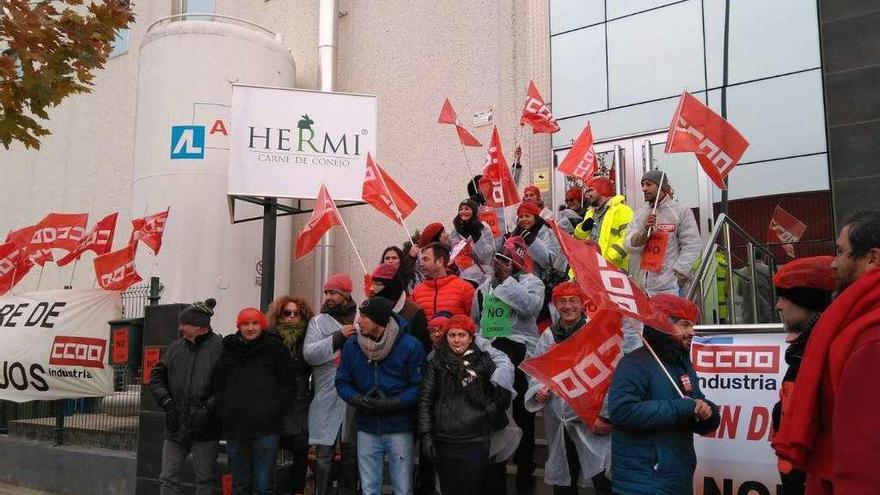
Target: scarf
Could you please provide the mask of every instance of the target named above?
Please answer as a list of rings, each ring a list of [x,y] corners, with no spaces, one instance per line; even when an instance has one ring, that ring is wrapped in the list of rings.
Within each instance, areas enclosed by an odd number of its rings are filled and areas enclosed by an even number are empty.
[[[301,321],[297,323],[287,324],[276,324],[276,331],[283,340],[287,348],[292,351],[296,348],[296,344],[301,341],[304,336],[307,327],[305,322]]]
[[[363,352],[369,361],[382,361],[389,355],[398,337],[399,329],[396,320],[392,317],[387,324],[383,333],[377,341],[364,335],[359,331],[357,334],[357,342]]]
[[[812,330],[797,378],[791,402],[791,413],[787,415],[772,443],[779,457],[791,463],[797,468],[804,469],[815,454],[814,448],[818,435],[818,427],[822,405],[821,386],[824,376],[829,375],[833,397],[839,385],[843,369],[858,337],[866,330],[880,325],[880,270],[873,270],[864,274],[840,294],[824,312]],[[819,470],[830,469],[830,466],[817,466]]]
[[[785,375],[785,380],[793,381],[796,376],[803,358],[806,347],[813,328],[821,316],[821,312],[816,312],[807,323],[805,327],[789,345],[785,352],[785,362],[789,365]]]
[[[554,325],[550,329],[556,343],[560,343],[572,335],[586,324],[586,318],[582,315],[579,321],[574,324],[571,328],[565,328],[561,319]]]
[[[471,375],[467,370],[473,367],[476,360],[476,346],[472,341],[468,348],[460,355],[455,353],[447,343],[442,344],[439,350],[439,358],[444,367],[454,376],[460,379],[464,379]]]
[[[518,225],[514,230],[512,235],[517,236],[521,236],[526,242],[529,247],[537,237],[539,232],[546,224],[545,220],[539,216],[535,216],[535,223],[528,229],[524,229]]]

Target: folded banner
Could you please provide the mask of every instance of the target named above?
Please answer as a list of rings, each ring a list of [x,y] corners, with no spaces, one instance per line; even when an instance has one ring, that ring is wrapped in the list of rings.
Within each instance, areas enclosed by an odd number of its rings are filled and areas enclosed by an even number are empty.
[[[768,235],[767,239],[769,243],[781,242],[786,243],[782,247],[786,253],[791,258],[795,258],[795,252],[793,243],[797,242],[801,239],[808,226],[802,222],[778,205],[774,209],[768,229]]]
[[[587,425],[592,425],[599,415],[606,394],[610,386],[613,373],[622,355],[622,318],[620,314],[609,310],[604,310],[594,315],[592,319],[573,335],[561,343],[554,345],[546,354],[526,360],[520,365],[521,369],[552,390],[554,394],[564,399]]]
[[[593,138],[590,123],[587,124],[561,163],[558,167],[559,172],[586,181],[592,178],[597,169],[597,163],[596,156],[593,149]]]
[[[38,225],[32,225],[12,231],[7,235],[5,243],[14,243],[20,251],[20,255],[23,259],[27,259],[30,265],[44,266],[45,262],[55,260],[50,248],[37,248],[29,249],[32,240]]]
[[[438,119],[438,123],[451,124],[455,126],[460,141],[463,146],[480,147],[482,145],[463,125],[458,119],[456,113],[452,107],[448,98],[446,98],[442,107]]]
[[[90,250],[97,255],[102,255],[111,251],[115,230],[118,213],[112,213],[95,224],[92,229],[79,244],[75,249],[61,259],[57,260],[56,264],[59,266],[64,266],[74,260],[78,260],[83,253]]]
[[[322,184],[317,198],[314,207],[311,217],[303,229],[297,236],[295,251],[295,259],[298,260],[302,258],[312,251],[322,237],[331,227],[343,224],[341,216],[326,187]]]
[[[483,172],[483,176],[479,182],[479,188],[485,199],[487,205],[491,207],[504,207],[514,205],[521,201],[517,187],[503,154],[497,127],[494,127]]]
[[[28,274],[34,263],[24,255],[24,249],[14,242],[6,242],[0,246],[0,295],[5,294]]]
[[[138,274],[134,265],[137,245],[137,243],[131,243],[119,250],[96,257],[93,261],[98,285],[105,290],[124,290],[143,279]]]
[[[373,161],[372,156],[368,152],[365,176],[363,184],[362,199],[393,221],[399,224],[413,212],[417,205],[414,199],[383,169]]]
[[[108,361],[110,328],[107,322],[122,317],[120,294],[96,289],[73,289],[37,292],[14,296],[0,297],[0,358],[4,363],[0,385],[0,399],[18,402],[101,396],[113,394],[113,370]]]
[[[30,242],[26,249],[28,254],[41,250],[60,249],[69,252],[75,249],[85,236],[88,217],[87,213],[76,214],[56,213],[49,213],[35,226]]]
[[[529,124],[533,129],[533,134],[542,133],[554,133],[560,130],[560,127],[554,118],[549,108],[545,103],[541,95],[533,81],[530,81],[525,102],[520,121],[520,125]]]
[[[154,254],[158,254],[161,247],[164,230],[170,210],[170,207],[164,211],[140,218],[132,219],[132,233],[129,242],[130,245],[136,241],[141,241],[151,249]]]

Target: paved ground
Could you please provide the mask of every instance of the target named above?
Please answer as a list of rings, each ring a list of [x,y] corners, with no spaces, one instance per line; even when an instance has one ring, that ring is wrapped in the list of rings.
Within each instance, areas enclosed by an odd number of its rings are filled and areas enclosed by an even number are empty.
[[[49,492],[40,491],[16,486],[11,484],[0,482],[0,495],[56,495]]]

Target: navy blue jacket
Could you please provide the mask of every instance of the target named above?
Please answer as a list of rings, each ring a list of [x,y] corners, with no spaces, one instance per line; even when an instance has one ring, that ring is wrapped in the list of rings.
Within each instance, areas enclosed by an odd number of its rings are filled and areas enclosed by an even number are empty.
[[[386,358],[377,362],[370,362],[357,343],[357,336],[350,337],[343,347],[340,361],[335,380],[335,386],[340,397],[349,404],[356,395],[368,395],[377,391],[389,398],[397,398],[400,402],[400,409],[394,412],[378,416],[368,416],[356,411],[355,420],[358,431],[373,434],[385,434],[416,431],[417,400],[425,357],[423,347],[415,337],[401,331]]]
[[[620,495],[688,495],[693,493],[693,474],[697,463],[693,445],[693,433],[703,434],[715,430],[719,424],[718,407],[707,400],[699,388],[696,372],[688,361],[663,362],[673,379],[680,382],[686,374],[693,389],[689,393],[680,385],[687,398],[681,398],[648,350],[642,347],[621,358],[614,375],[609,393],[609,409],[611,422],[614,427],[612,434],[612,476],[614,493]],[[713,415],[708,419],[700,422],[694,418],[694,399],[703,399],[712,407]]]

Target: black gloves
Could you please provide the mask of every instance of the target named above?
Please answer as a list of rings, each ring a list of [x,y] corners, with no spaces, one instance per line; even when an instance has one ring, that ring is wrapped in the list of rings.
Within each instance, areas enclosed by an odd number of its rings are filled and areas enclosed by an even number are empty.
[[[170,411],[174,410],[174,404],[171,395],[167,395],[162,398],[159,404],[160,406],[166,413]]]
[[[402,409],[401,402],[399,399],[393,398],[376,398],[371,400],[374,405],[374,409],[376,414],[381,414],[392,413]]]
[[[428,461],[433,462],[437,459],[437,452],[436,447],[433,441],[432,435],[428,433],[421,436],[421,448],[422,454]]]
[[[200,432],[206,429],[210,424],[210,419],[211,411],[205,404],[201,404],[198,406],[193,406],[190,413],[191,417],[191,430],[195,432]]]
[[[374,399],[370,397],[362,395],[356,395],[351,399],[351,404],[356,410],[362,414],[369,415],[374,415],[378,413],[376,408],[376,404]]]

